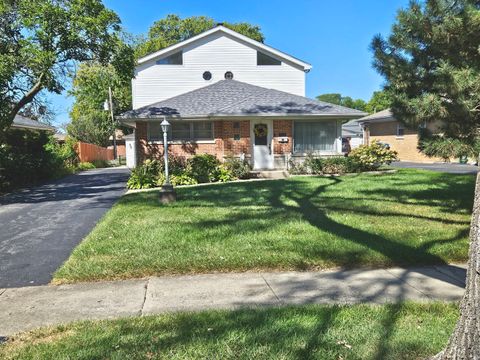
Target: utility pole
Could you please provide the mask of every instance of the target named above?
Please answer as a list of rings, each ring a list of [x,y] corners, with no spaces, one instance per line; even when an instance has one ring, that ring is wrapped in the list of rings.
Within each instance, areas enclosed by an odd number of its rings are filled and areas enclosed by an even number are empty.
[[[109,108],[112,122],[113,128],[113,140],[114,160],[118,159],[117,158],[117,153],[116,134],[116,129],[114,115],[113,108],[112,91],[110,85],[108,89],[109,91]]]

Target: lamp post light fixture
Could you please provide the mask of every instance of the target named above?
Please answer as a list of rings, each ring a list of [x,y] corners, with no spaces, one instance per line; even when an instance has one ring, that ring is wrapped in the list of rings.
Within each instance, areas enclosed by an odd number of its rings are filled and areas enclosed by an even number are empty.
[[[160,203],[168,203],[172,202],[176,200],[176,193],[174,187],[171,185],[170,180],[168,162],[168,131],[171,125],[165,118],[160,125],[163,132],[164,157],[165,177],[165,181],[160,192]]]

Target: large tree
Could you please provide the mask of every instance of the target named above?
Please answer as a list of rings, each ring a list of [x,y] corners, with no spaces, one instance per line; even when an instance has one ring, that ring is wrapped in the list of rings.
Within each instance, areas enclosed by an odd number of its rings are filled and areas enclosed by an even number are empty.
[[[136,48],[136,56],[141,57],[187,39],[212,28],[217,23],[214,19],[204,16],[194,16],[183,19],[177,15],[173,14],[169,14],[165,18],[155,21],[150,28],[146,37],[138,39],[138,44]],[[260,42],[264,42],[264,37],[259,26],[243,22],[237,23],[228,23],[226,22],[222,25]]]
[[[480,123],[480,1],[468,0],[428,0],[422,3],[413,1],[406,9],[400,10],[390,36],[386,39],[380,36],[375,37],[372,43],[375,60],[374,65],[386,80],[386,89],[392,96],[392,110],[396,118],[410,126],[418,126],[424,122],[441,121],[444,136],[467,143],[476,140]],[[465,295],[461,303],[461,314],[455,329],[445,350],[436,356],[437,359],[480,359],[480,184],[478,176],[470,235],[470,244]]]
[[[119,114],[131,108],[131,81],[130,77],[121,76],[114,66],[110,65],[104,65],[97,63],[84,63],[79,66],[73,80],[73,86],[69,93],[76,98],[70,113],[71,122],[67,127],[67,131],[69,135],[81,141],[95,144],[101,146],[107,146],[117,124],[113,123],[109,112],[104,110],[104,103],[109,97],[109,87],[112,91],[113,107],[115,115]],[[130,74],[132,69],[128,69],[126,74]]]
[[[354,99],[348,96],[343,96],[338,93],[328,93],[317,96],[316,99],[322,101],[327,102],[333,104],[344,106],[350,108],[359,110],[364,111],[367,105],[365,101],[361,99]]]
[[[105,8],[101,0],[0,0],[0,137],[11,124],[16,114],[26,106],[36,102],[41,92],[61,93],[64,89],[65,79],[68,74],[78,62],[95,60],[101,62],[111,61],[117,65],[122,64],[114,58],[123,52],[122,48],[117,46],[120,20],[115,13]]]

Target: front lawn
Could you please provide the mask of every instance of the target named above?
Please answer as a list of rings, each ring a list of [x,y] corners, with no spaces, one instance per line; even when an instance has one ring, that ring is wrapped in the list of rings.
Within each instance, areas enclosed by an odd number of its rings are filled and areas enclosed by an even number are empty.
[[[417,359],[430,357],[438,352],[445,346],[456,321],[458,310],[454,304],[407,304],[400,305],[368,306],[364,305],[346,306],[312,306],[226,311],[211,311],[199,313],[182,313],[104,321],[88,321],[21,334],[0,347],[0,358],[5,359],[186,359],[315,359],[323,360],[354,359]]]
[[[138,277],[163,274],[266,270],[299,270],[337,267],[381,267],[397,265],[406,266],[461,262],[467,259],[468,233],[475,177],[471,175],[460,175],[414,170],[401,170],[396,174],[350,176],[329,178],[321,177],[292,177],[286,180],[218,184],[178,189],[179,202],[167,205],[159,205],[157,191],[132,194],[123,197],[74,251],[69,259],[56,273],[54,279],[55,283]]]

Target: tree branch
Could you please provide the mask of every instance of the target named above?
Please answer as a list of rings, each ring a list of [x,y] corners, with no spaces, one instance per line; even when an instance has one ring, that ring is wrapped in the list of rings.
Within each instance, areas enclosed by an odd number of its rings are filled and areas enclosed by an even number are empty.
[[[33,86],[15,105],[12,109],[10,113],[10,120],[13,121],[13,120],[19,111],[26,105],[31,102],[38,93],[43,89],[43,85],[42,82],[44,77],[44,73],[42,73],[39,77],[37,81]]]

